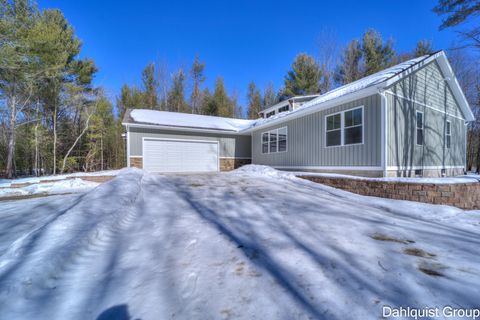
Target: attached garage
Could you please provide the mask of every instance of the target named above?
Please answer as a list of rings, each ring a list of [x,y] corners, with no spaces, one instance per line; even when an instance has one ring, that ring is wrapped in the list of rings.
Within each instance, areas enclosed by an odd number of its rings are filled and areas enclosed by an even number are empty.
[[[175,139],[167,139],[143,138],[143,167],[146,171],[162,173],[171,172],[214,172],[219,171],[219,143],[215,141]]]

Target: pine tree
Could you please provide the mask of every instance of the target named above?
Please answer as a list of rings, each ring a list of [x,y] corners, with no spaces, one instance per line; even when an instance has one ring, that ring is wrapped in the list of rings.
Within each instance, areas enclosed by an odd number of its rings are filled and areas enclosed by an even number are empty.
[[[216,105],[212,95],[211,94],[208,88],[205,88],[203,92],[202,93],[201,105],[200,110],[200,114],[207,115],[215,116],[218,115],[217,105]]]
[[[156,77],[156,73],[155,66],[152,62],[145,67],[142,73],[143,94],[144,96],[144,107],[150,109],[154,109],[158,108],[158,91],[159,83]]]
[[[248,113],[248,119],[256,119],[260,116],[258,114],[262,109],[262,100],[261,96],[260,91],[256,86],[254,82],[253,81],[249,84],[247,93]]]
[[[188,112],[188,106],[185,100],[185,74],[183,69],[179,69],[172,77],[172,85],[169,92],[167,102],[167,106],[169,111],[185,113]]]
[[[213,95],[213,99],[217,113],[216,115],[222,117],[232,117],[233,115],[232,104],[228,96],[224,85],[224,81],[222,77],[218,77],[215,84],[215,90]]]
[[[319,88],[321,76],[321,70],[314,58],[302,52],[301,54],[297,55],[292,65],[292,69],[286,74],[284,82],[284,88],[281,95],[286,98],[298,95],[306,95],[319,93]]]
[[[117,108],[120,118],[122,118],[126,110],[129,109],[143,108],[144,99],[144,95],[142,91],[134,87],[130,87],[126,84],[124,84],[121,89],[120,97],[117,97]]]
[[[195,59],[193,63],[191,71],[191,75],[193,82],[193,87],[190,99],[192,109],[192,113],[199,113],[200,106],[201,102],[201,86],[206,79],[204,73],[205,63],[200,62],[198,56],[195,56]]]
[[[362,77],[361,67],[361,63],[362,55],[361,45],[359,41],[355,39],[351,41],[343,51],[340,64],[337,72],[335,76],[335,79],[339,84],[344,85],[350,83],[359,79]]]
[[[480,48],[480,28],[478,28],[476,19],[480,13],[480,3],[475,0],[439,0],[437,5],[432,9],[436,14],[444,17],[439,28],[441,30],[448,28],[456,27],[460,25],[469,23],[469,29],[465,31],[461,31],[460,34],[468,41],[468,45],[478,48]]]
[[[272,106],[278,102],[278,98],[275,91],[273,84],[274,83],[269,83],[265,89],[264,91],[263,98],[262,109],[268,108],[268,107]]]
[[[425,55],[429,55],[433,53],[434,52],[432,44],[432,42],[428,40],[422,40],[418,41],[413,53],[413,57],[420,57]]]
[[[368,29],[365,33],[362,40],[362,50],[364,61],[364,72],[363,76],[367,76],[382,70],[392,65],[393,60],[395,56],[395,52],[393,48],[393,42],[390,40],[384,44],[383,40],[379,32],[373,29]]]

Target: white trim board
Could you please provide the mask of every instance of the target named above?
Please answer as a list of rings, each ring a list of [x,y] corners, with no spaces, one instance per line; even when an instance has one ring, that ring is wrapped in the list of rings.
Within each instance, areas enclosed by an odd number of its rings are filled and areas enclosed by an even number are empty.
[[[459,119],[463,121],[465,121],[465,119],[461,117],[451,114],[442,110],[438,109],[426,104],[413,99],[408,98],[401,95],[393,92],[389,90],[385,91],[385,93],[387,93],[391,95],[414,103],[425,107],[440,113],[445,114],[448,116]]]
[[[151,129],[164,130],[173,131],[192,132],[213,133],[227,135],[232,135],[249,136],[250,134],[243,131],[236,131],[220,130],[206,129],[198,128],[184,127],[176,126],[178,127],[172,126],[155,125],[149,124],[127,123],[123,123],[121,124],[127,127],[142,128]]]
[[[466,167],[462,165],[460,166],[412,166],[408,167],[396,166],[387,166],[387,170],[417,170],[422,169],[426,170],[443,169],[451,169],[458,168],[462,168]]]
[[[343,170],[341,171],[347,170],[356,171],[354,170],[361,171],[383,171],[383,167],[381,166],[273,166],[273,168],[280,169],[295,169],[316,170]]]

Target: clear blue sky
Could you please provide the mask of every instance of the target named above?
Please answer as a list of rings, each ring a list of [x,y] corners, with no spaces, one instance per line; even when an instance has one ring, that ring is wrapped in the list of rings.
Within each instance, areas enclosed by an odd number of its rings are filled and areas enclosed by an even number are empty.
[[[82,56],[92,57],[100,70],[95,84],[104,86],[113,102],[123,83],[140,85],[140,73],[147,63],[161,60],[168,62],[170,73],[182,66],[189,68],[196,53],[206,64],[207,85],[212,89],[216,76],[223,75],[228,91],[237,89],[240,101],[244,105],[247,85],[253,79],[262,89],[271,80],[277,89],[282,85],[284,76],[297,53],[304,52],[316,55],[319,36],[322,30],[328,29],[336,31],[339,44],[344,44],[354,38],[359,38],[367,28],[372,27],[380,31],[384,38],[393,37],[397,51],[410,51],[419,39],[432,39],[435,49],[447,49],[455,38],[453,30],[438,31],[440,20],[431,10],[437,1],[432,0],[402,1],[360,1],[356,0],[340,1],[208,1],[155,1],[137,0],[133,1],[93,0],[70,1],[60,0],[37,0],[41,8],[59,8],[74,27],[83,44]]]

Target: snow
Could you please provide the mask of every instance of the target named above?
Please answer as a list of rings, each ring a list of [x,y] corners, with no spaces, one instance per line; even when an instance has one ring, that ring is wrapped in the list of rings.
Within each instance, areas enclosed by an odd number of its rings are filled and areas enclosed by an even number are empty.
[[[259,167],[250,167],[229,173],[199,175],[152,175],[136,169],[124,170],[114,179],[86,193],[0,203],[0,311],[4,319],[346,319],[379,319],[384,305],[422,308],[428,306],[478,307],[480,295],[480,274],[478,248],[480,244],[480,211],[463,211],[452,207],[360,196],[294,177],[290,174]],[[423,272],[438,272],[438,277]]]
[[[157,125],[200,128],[207,129],[224,130],[237,132],[250,127],[255,120],[236,119],[202,115],[181,113],[139,109],[135,109],[130,112],[130,115],[135,122],[145,123]]]
[[[0,188],[0,201],[2,197],[20,196],[40,194],[53,194],[74,193],[87,191],[99,185],[98,183],[87,181],[77,178],[74,179],[62,180],[48,182],[38,183],[33,184],[19,188],[12,188],[6,187]]]
[[[39,183],[43,181],[47,181],[62,180],[69,178],[76,177],[82,177],[105,176],[116,176],[121,170],[108,170],[92,172],[79,172],[68,174],[53,175],[36,177],[29,177],[14,179],[0,179],[0,188],[10,187],[13,184],[30,184]]]
[[[428,57],[429,56],[422,56],[401,63],[371,75],[332,90],[306,103],[297,109],[287,112],[279,113],[271,117],[264,119],[260,119],[251,125],[256,126],[281,118],[282,118],[306,109],[341,97],[376,85],[380,85],[390,78],[404,71],[412,66]]]
[[[450,184],[473,183],[478,183],[480,180],[480,176],[469,175],[465,175],[452,177],[441,177],[437,178],[429,177],[388,177],[376,178],[356,176],[340,174],[332,173],[325,173],[307,172],[303,171],[301,172],[290,172],[290,174],[297,176],[316,176],[330,178],[339,178],[357,180],[388,182],[412,183],[425,184]]]

